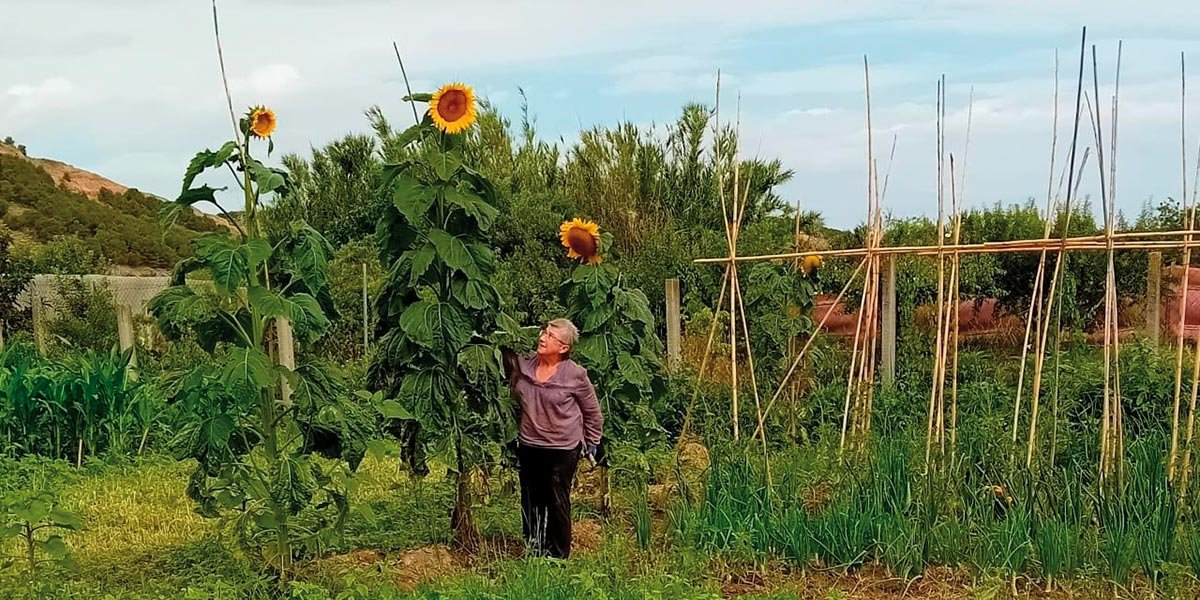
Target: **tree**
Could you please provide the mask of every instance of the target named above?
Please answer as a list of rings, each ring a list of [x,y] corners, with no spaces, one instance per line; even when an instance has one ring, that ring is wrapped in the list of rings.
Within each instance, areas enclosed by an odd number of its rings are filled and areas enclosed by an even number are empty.
[[[313,149],[310,160],[294,155],[284,156],[282,161],[293,184],[277,202],[263,210],[264,224],[272,240],[294,219],[302,218],[322,234],[336,247],[370,234],[381,216],[388,199],[376,186],[383,165],[376,152],[376,142],[372,137],[361,135],[348,135],[319,149]]]
[[[17,299],[24,291],[32,280],[33,270],[31,262],[14,256],[11,251],[13,238],[10,230],[0,223],[0,347],[5,335],[27,311],[18,308],[16,303]]]

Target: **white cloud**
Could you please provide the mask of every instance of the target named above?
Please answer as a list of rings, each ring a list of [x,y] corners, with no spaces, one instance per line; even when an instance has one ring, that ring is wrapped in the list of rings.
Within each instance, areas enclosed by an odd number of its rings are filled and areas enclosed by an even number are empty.
[[[828,107],[823,106],[819,107],[816,107],[800,109],[793,109],[789,110],[784,113],[784,117],[815,117],[829,115],[834,113],[835,109]]]
[[[5,91],[3,104],[7,106],[14,116],[37,111],[43,112],[66,107],[80,100],[80,95],[75,85],[69,80],[63,77],[52,77],[35,84],[16,84],[11,86]]]
[[[262,96],[276,96],[293,88],[300,79],[299,69],[290,64],[272,64],[257,68],[244,77],[235,78],[229,83],[232,91],[247,93]]]
[[[611,91],[618,94],[685,92],[714,89],[718,61],[706,56],[670,54],[641,57],[623,62],[611,70],[614,80]],[[726,73],[723,78],[723,85],[732,83]]]

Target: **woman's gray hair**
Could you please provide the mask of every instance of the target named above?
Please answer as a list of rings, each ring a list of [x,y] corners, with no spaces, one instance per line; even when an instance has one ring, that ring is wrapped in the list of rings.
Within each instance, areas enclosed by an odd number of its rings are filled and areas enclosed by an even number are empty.
[[[560,341],[571,348],[573,350],[579,338],[579,332],[577,327],[569,319],[563,318],[558,318],[552,320],[547,323],[547,327],[553,327],[562,334]]]

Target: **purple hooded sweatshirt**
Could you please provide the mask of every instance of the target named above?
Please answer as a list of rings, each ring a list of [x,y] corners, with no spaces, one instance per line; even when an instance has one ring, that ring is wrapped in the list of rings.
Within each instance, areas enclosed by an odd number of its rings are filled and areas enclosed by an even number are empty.
[[[538,381],[536,374],[538,360],[537,356],[519,357],[508,355],[506,361],[509,367],[516,367],[510,372],[513,389],[519,400],[521,412],[519,432],[519,442],[524,445],[558,449],[573,449],[584,443],[595,445],[599,444],[602,432],[603,418],[594,388],[585,369],[570,359],[561,361],[553,375],[545,382]]]

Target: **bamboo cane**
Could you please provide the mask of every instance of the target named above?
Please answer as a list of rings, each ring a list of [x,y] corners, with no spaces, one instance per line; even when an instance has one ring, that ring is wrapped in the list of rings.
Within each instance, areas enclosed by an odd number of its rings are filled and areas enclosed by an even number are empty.
[[[1108,193],[1104,163],[1104,149],[1102,127],[1099,117],[1101,107],[1098,91],[1098,76],[1096,46],[1092,45],[1092,53],[1094,94],[1096,98],[1094,110],[1091,101],[1085,94],[1085,99],[1097,149],[1097,160],[1100,182],[1107,250],[1107,257],[1105,281],[1103,354],[1103,375],[1102,418],[1100,432],[1099,472],[1098,476],[1102,492],[1105,483],[1111,476],[1113,469],[1114,454],[1112,450],[1116,442],[1113,432],[1113,425],[1115,421],[1115,408],[1112,393],[1112,342],[1114,309],[1113,296],[1113,268],[1111,238],[1113,216],[1110,212],[1111,197]]]
[[[753,392],[758,426],[756,433],[759,437],[762,445],[764,465],[769,491],[772,485],[772,477],[764,421],[764,417],[761,407],[757,384],[753,355],[750,343],[750,335],[748,329],[744,303],[741,296],[740,285],[735,271],[734,275],[734,287],[737,292],[738,301],[737,302],[741,318],[744,342],[750,374],[751,387]]]
[[[960,259],[959,255],[953,255],[951,267],[951,289],[950,296],[952,307],[951,366],[951,405],[950,428],[950,445],[952,460],[956,446],[958,379],[959,313],[958,307],[959,299],[959,285]],[[955,199],[957,195],[954,190],[954,160],[951,154],[951,171],[952,203],[954,207],[955,219],[953,238],[955,245],[959,242],[961,231],[961,215],[959,211],[959,200]],[[968,116],[968,140],[970,118]]]
[[[855,378],[855,370],[858,357],[859,342],[862,332],[862,326],[866,297],[866,289],[870,280],[873,265],[869,258],[864,260],[866,267],[864,283],[864,291],[861,298],[856,323],[854,341],[852,348],[850,369],[847,380],[847,390],[844,405],[841,434],[839,445],[839,456],[845,450],[847,429],[851,412],[850,407],[851,398],[854,390]]]
[[[1187,243],[1191,241],[1191,234],[1185,236],[1182,263],[1180,313],[1178,322],[1176,364],[1173,409],[1171,446],[1168,462],[1168,480],[1174,481],[1176,464],[1178,456],[1179,425],[1182,381],[1182,372],[1187,300],[1189,288],[1190,257],[1191,253]],[[1187,197],[1186,130],[1186,79],[1185,56],[1181,51],[1180,58],[1181,86],[1181,103],[1180,107],[1181,137],[1182,192],[1181,201],[1186,229],[1191,230],[1194,226],[1194,205],[1189,212]]]
[[[1047,298],[1045,311],[1042,315],[1041,332],[1039,337],[1041,345],[1035,364],[1035,370],[1031,395],[1030,432],[1028,442],[1026,467],[1031,469],[1036,439],[1041,382],[1043,374],[1046,345],[1049,339],[1050,313],[1055,307],[1056,290],[1062,295],[1057,285],[1062,275],[1066,257],[1065,244],[1058,253]],[[1061,342],[1061,309],[1062,305],[1061,300],[1057,303],[1055,369],[1055,393],[1054,404],[1055,418],[1057,419],[1059,353],[1057,349]],[[1070,202],[1072,197],[1078,193],[1078,180],[1073,187],[1068,187],[1064,207],[1063,236],[1069,229],[1071,219]],[[1085,148],[1079,169],[1081,172],[1088,162],[1090,148]],[[1074,172],[1074,148],[1073,146],[1068,181],[1072,181]]]
[[[1188,482],[1190,478],[1191,466],[1192,438],[1194,431],[1194,418],[1197,402],[1197,381],[1200,377],[1200,348],[1195,354],[1195,362],[1193,366],[1193,384],[1188,416],[1187,437],[1185,444],[1183,471],[1179,487],[1181,500],[1186,498],[1188,490]],[[1197,151],[1197,167],[1193,182],[1192,200],[1193,212],[1195,211],[1196,201],[1196,194],[1200,187],[1194,183],[1200,179],[1200,149]],[[1186,310],[1186,305],[1181,306],[1181,311]]]
[[[691,398],[687,407],[679,439],[677,443],[675,455],[677,457],[687,436],[693,416],[694,407],[698,397],[699,391],[712,349],[718,322],[715,310],[714,313],[700,367]],[[724,297],[726,290],[726,284],[732,267],[727,265],[722,281],[718,300],[715,305],[718,309],[724,302]]]
[[[1113,463],[1119,486],[1123,481],[1124,450],[1123,427],[1123,403],[1120,386],[1120,346],[1118,304],[1118,292],[1115,274],[1114,253],[1112,242],[1116,218],[1117,141],[1119,106],[1120,74],[1123,50],[1123,42],[1119,40],[1112,103],[1111,144],[1109,157],[1110,167],[1108,184],[1109,194],[1109,205],[1108,209],[1109,223],[1108,231],[1110,247],[1108,253],[1109,289],[1112,318],[1113,370],[1113,425],[1111,449],[1113,456]]]
[[[718,315],[720,308],[723,304],[726,287],[731,271],[736,267],[736,263],[730,261],[726,266],[722,281],[718,300],[714,306],[713,317],[695,386],[687,408],[679,439],[676,446],[675,455],[677,460],[690,427],[700,387],[711,352],[718,323]],[[728,222],[728,216],[723,191],[723,177],[720,149],[720,72],[718,68],[715,85],[715,109],[713,131],[713,144],[715,167],[715,175],[717,194],[721,200],[723,221]]]
[[[935,430],[937,403],[943,381],[944,342],[943,338],[944,300],[944,283],[945,257],[942,251],[944,244],[944,209],[942,173],[943,161],[943,119],[944,111],[943,102],[944,74],[938,81],[936,114],[937,192],[938,216],[937,215],[938,283],[936,298],[937,312],[935,342],[935,353],[931,391],[927,421],[927,431],[925,457],[925,470],[929,470]]]
[[[936,256],[940,254],[976,254],[993,253],[1054,251],[1062,247],[1061,240],[1040,239],[1032,239],[952,245],[945,245],[940,249],[936,246],[907,245],[875,248],[872,252],[882,256],[903,255]],[[1177,237],[1183,235],[1189,236],[1200,233],[1200,229],[1157,232],[1114,232],[1113,237],[1115,250],[1148,249],[1175,249],[1200,246],[1200,241],[1185,241],[1175,240],[1163,241],[1139,240],[1135,238]],[[729,257],[695,258],[692,264],[723,264],[731,262],[744,263],[787,260],[793,260],[807,256],[836,257],[865,256],[869,251],[865,248],[819,250],[762,255],[740,256],[731,261]],[[1068,237],[1065,246],[1068,250],[1108,250],[1104,234],[1089,236]]]
[[[1041,292],[1044,287],[1044,277],[1047,254],[1047,249],[1041,249],[1038,266],[1035,275],[1034,283],[1022,346],[1022,350],[1016,394],[1012,430],[1012,441],[1015,449],[1018,436],[1018,422],[1031,333],[1035,314],[1040,318],[1041,308]],[[1054,181],[1053,174],[1056,156],[1059,97],[1059,64],[1057,50],[1055,51],[1054,88],[1052,119],[1052,138],[1048,179],[1045,219],[1043,238],[1048,240],[1053,222],[1052,218],[1053,186]]]
[[[873,259],[874,275],[871,281],[870,314],[870,345],[867,356],[868,360],[865,378],[864,378],[866,394],[862,411],[862,427],[861,436],[864,446],[869,441],[872,422],[876,367],[878,363],[877,352],[879,341],[880,298],[882,282],[882,264],[879,256],[875,255]],[[883,193],[880,189],[877,161],[872,160],[871,180],[873,184],[874,217],[872,221],[872,248],[876,248],[882,244],[882,206]],[[893,155],[889,160],[889,174],[891,166]]]

